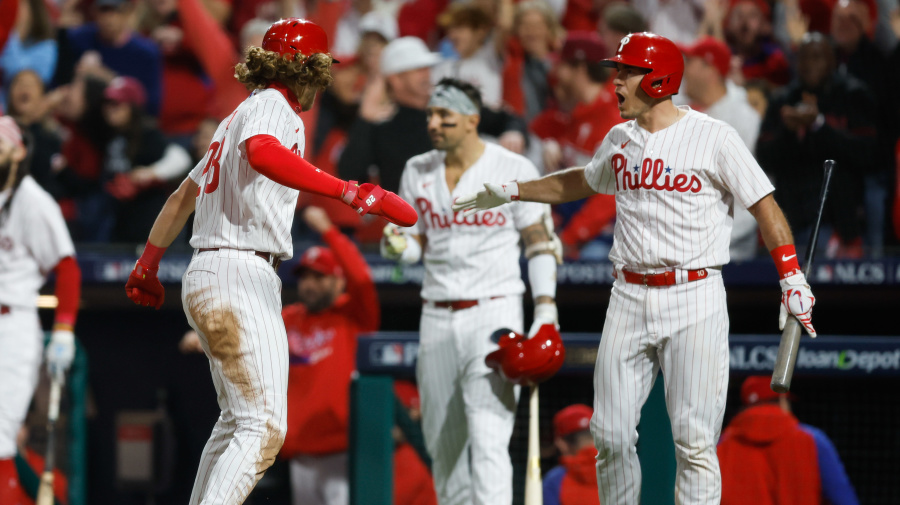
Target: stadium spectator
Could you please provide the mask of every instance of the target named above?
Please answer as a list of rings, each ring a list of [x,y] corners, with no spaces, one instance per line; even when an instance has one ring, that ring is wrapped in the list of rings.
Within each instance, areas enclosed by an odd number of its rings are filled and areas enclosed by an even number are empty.
[[[503,86],[502,92],[504,105],[527,121],[531,120],[544,109],[551,94],[548,78],[552,65],[552,58],[560,43],[562,29],[553,12],[543,0],[527,0],[516,4],[512,25],[512,34],[507,43],[501,79]]]
[[[162,55],[162,99],[159,117],[159,127],[170,138],[185,147],[189,147],[191,136],[208,113],[213,93],[207,77],[196,55],[197,51],[186,37],[185,31],[193,28],[183,20],[178,8],[180,0],[154,0],[146,2],[146,8],[140,10],[138,25],[140,33],[155,42]],[[204,42],[209,43],[208,34],[204,32]],[[218,28],[214,21],[210,18],[212,26]],[[199,0],[188,0],[199,4]],[[234,51],[225,51],[228,55]]]
[[[310,206],[303,214],[303,219],[312,230],[319,234],[327,247],[316,246],[306,250],[294,270],[300,301],[284,308],[283,315],[287,332],[290,360],[288,395],[287,436],[279,456],[290,461],[293,504],[298,505],[335,505],[348,503],[349,489],[348,479],[349,393],[351,377],[355,369],[357,339],[360,333],[375,331],[380,324],[380,310],[374,282],[365,260],[355,245],[332,224],[322,209]]]
[[[618,108],[618,102],[609,78],[610,71],[598,63],[608,55],[600,37],[595,32],[570,32],[567,36],[558,62],[554,69],[554,92],[558,103],[548,108],[532,121],[530,127],[533,133],[542,140],[543,172],[548,173],[574,166],[583,166],[591,159],[595,151],[611,128],[622,121]],[[607,227],[615,215],[615,200],[613,196],[597,194],[585,200],[554,206],[554,215],[564,231],[560,233],[568,258],[578,256],[581,248]],[[584,257],[605,258],[612,238],[608,238],[597,250],[582,251]]]
[[[493,32],[494,21],[489,13],[476,2],[453,2],[439,18],[439,22],[446,32],[448,39],[456,52],[457,58],[443,61],[436,65],[431,72],[432,83],[436,83],[446,77],[457,78],[473,84],[481,92],[485,106],[494,109],[499,109],[502,103],[502,72],[501,54],[504,42],[502,34]]]
[[[162,133],[144,112],[146,96],[140,82],[131,77],[118,77],[109,84],[104,92],[103,116],[111,132],[111,136],[105,146],[101,179],[106,191],[97,195],[94,223],[95,227],[94,239],[100,241],[138,242],[149,233],[159,211],[171,191],[164,186],[167,181],[179,179],[191,168],[189,153],[183,148],[166,140]]]
[[[363,68],[359,60],[352,56],[339,57],[340,62],[332,65],[333,84],[323,92],[318,104],[318,116],[310,158],[313,164],[321,170],[332,175],[337,175],[337,162],[345,148],[347,140],[347,134],[357,117],[362,89],[360,85]],[[343,229],[356,228],[361,222],[378,221],[381,227],[373,231],[375,240],[380,238],[381,230],[386,223],[376,216],[365,216],[361,218],[354,210],[337,200],[310,193],[303,192],[300,196],[299,206],[314,206],[323,208],[336,226]]]
[[[871,39],[874,33],[878,15],[875,0],[839,0],[832,10],[831,37],[836,47],[838,72],[850,74],[863,81],[874,94],[878,104],[891,104],[892,84],[887,78],[887,60]],[[887,214],[887,201],[889,190],[894,148],[897,138],[898,116],[889,106],[879,106],[877,123],[878,137],[877,150],[872,153],[868,171],[864,177],[864,199],[866,211],[866,243],[871,255],[881,256],[884,241],[885,221]]]
[[[710,37],[703,37],[694,44],[683,49],[686,59],[683,84],[683,89],[688,105],[734,127],[751,153],[755,152],[761,117],[750,105],[747,100],[747,94],[728,81],[727,77],[730,69],[731,53],[728,47],[723,41]],[[758,245],[757,224],[752,215],[739,202],[734,201],[734,218],[729,253],[732,261],[743,261],[755,257]]]
[[[155,117],[159,112],[162,88],[162,56],[158,47],[150,40],[135,33],[129,24],[135,8],[133,0],[96,0],[93,5],[96,21],[77,27],[65,29],[61,36],[60,56],[55,79],[57,83],[66,83],[71,81],[76,69],[110,80],[117,75],[135,77],[146,90],[146,111]]]
[[[553,418],[554,443],[560,453],[560,464],[549,471],[543,479],[543,505],[585,505],[600,504],[595,464],[597,453],[590,430],[590,422],[593,411],[589,406],[581,404],[573,404],[559,411]]]
[[[63,196],[63,191],[56,176],[59,167],[59,156],[62,146],[61,131],[58,124],[54,121],[51,114],[54,103],[61,96],[57,93],[48,95],[45,91],[44,84],[38,74],[32,70],[23,70],[12,77],[8,90],[8,112],[17,122],[22,129],[31,135],[34,148],[30,164],[30,174],[41,186],[57,200]]]
[[[619,1],[610,2],[604,9],[602,18],[598,26],[598,31],[604,43],[608,56],[612,56],[622,39],[628,34],[643,32],[649,29],[648,23],[641,13],[630,4]]]
[[[649,22],[651,32],[667,38],[679,44],[690,44],[696,39],[705,11],[704,0],[632,0],[632,4]]]
[[[558,102],[546,109],[531,122],[530,128],[542,141],[544,147],[543,172],[548,173],[573,166],[582,166],[588,162],[612,126],[622,122],[618,109],[618,103],[609,79],[610,71],[598,63],[608,55],[600,37],[595,32],[570,32],[567,36],[558,61],[554,68],[554,92]]]
[[[784,86],[790,79],[790,66],[782,48],[772,39],[771,9],[766,0],[731,0],[724,18],[724,40],[728,43],[733,54],[738,57],[740,72],[734,72],[730,75],[738,85],[750,80],[761,78],[776,86]],[[718,26],[714,19],[712,25]]]
[[[4,17],[11,14],[15,21],[14,27],[9,35],[4,46],[0,39],[0,74],[3,80],[0,84],[0,92],[8,87],[14,77],[24,70],[32,70],[39,77],[44,86],[51,82],[55,68],[58,54],[54,30],[47,8],[43,0],[18,0],[18,10],[14,13],[8,13],[4,10]],[[0,94],[0,98],[8,106],[5,93]]]
[[[807,244],[818,209],[818,200],[809,196],[819,194],[823,177],[822,160],[834,159],[837,163],[824,213],[820,247],[826,244],[835,231],[835,239],[825,253],[830,257],[860,257],[861,251],[863,176],[870,170],[870,159],[860,153],[872,153],[876,145],[876,101],[870,90],[858,79],[837,72],[833,47],[826,37],[817,33],[810,33],[805,37],[798,50],[797,79],[772,98],[761,128],[757,146],[757,157],[761,165],[776,182],[776,199],[793,226],[797,244]]]
[[[380,68],[383,77],[371,79],[362,95],[359,114],[349,132],[347,143],[338,164],[340,177],[361,182],[376,179],[385,190],[398,190],[401,173],[408,158],[432,150],[432,144],[425,128],[426,108],[431,92],[430,68],[442,60],[438,54],[430,52],[423,42],[415,37],[401,37],[388,44],[382,53]],[[522,120],[503,111],[497,112],[482,107],[479,133],[500,139],[499,144],[509,147],[524,146],[526,128]]]
[[[858,500],[833,444],[824,432],[817,428],[799,423],[791,412],[789,395],[775,393],[770,388],[770,376],[752,376],[745,379],[741,387],[741,401],[744,409],[735,416],[724,430],[717,449],[722,476],[722,505],[817,505],[824,503],[835,505],[858,505]]]
[[[379,12],[369,12],[361,18],[359,28],[359,42],[349,54],[356,54],[361,63],[364,75],[368,76],[379,75],[381,53],[385,46],[397,37],[397,23],[395,18]]]

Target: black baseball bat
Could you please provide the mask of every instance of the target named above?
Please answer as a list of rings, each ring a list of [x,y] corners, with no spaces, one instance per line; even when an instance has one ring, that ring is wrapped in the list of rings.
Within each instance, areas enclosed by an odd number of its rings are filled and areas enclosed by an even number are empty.
[[[799,344],[802,331],[802,325],[793,315],[789,315],[783,331],[774,368],[770,387],[774,391],[780,393],[787,393],[790,389],[791,382],[799,350]],[[832,174],[835,164],[835,160],[825,160],[824,165],[824,177],[820,194],[818,213],[813,231],[810,238],[805,263],[802,270],[808,280],[815,252],[818,234]]]

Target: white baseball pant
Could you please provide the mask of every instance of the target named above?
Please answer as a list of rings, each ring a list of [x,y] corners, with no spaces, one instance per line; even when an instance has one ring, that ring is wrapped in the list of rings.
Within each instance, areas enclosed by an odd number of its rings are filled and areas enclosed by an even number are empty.
[[[298,455],[289,461],[293,505],[349,505],[348,456],[347,451],[317,456],[307,455]]]
[[[424,304],[420,324],[420,343],[417,362],[417,377],[421,398],[422,424],[426,446],[433,461],[432,471],[439,505],[510,505],[512,501],[512,467],[508,449],[514,423],[519,388],[506,381],[484,364],[485,355],[498,347],[489,339],[492,332],[503,327],[522,333],[523,315],[521,296],[507,296],[500,298],[483,300],[476,306],[460,310],[437,308],[429,303]]]
[[[251,251],[222,250],[196,253],[183,277],[182,300],[189,323],[198,332],[202,346],[210,362],[210,369],[222,412],[203,451],[189,505],[236,505],[242,503],[274,460],[283,443],[286,430],[286,396],[288,372],[288,349],[285,329],[281,313],[281,280],[270,265]]]
[[[597,472],[600,500],[605,505],[640,504],[641,471],[636,449],[641,408],[648,397],[659,369],[664,375],[666,403],[672,426],[677,466],[675,500],[676,504],[718,504],[721,497],[721,479],[716,452],[716,443],[720,435],[727,394],[729,365],[728,332],[729,325],[725,292],[720,271],[710,269],[706,279],[665,287],[652,287],[624,282],[621,278],[614,283],[598,352],[594,378],[595,386],[594,414],[591,425],[598,453]]]
[[[16,453],[16,437],[24,421],[38,381],[38,374],[42,357],[43,336],[36,308],[11,307],[8,313],[0,315],[0,459],[13,458]]]

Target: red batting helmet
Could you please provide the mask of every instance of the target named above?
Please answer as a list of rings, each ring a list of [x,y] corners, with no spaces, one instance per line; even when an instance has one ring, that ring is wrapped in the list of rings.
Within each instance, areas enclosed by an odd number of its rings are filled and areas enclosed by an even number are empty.
[[[291,56],[299,52],[305,56],[309,56],[316,53],[329,53],[328,44],[326,32],[318,25],[308,20],[297,18],[287,18],[276,22],[270,26],[263,38],[262,49],[275,52],[283,56]]]
[[[507,329],[498,330],[491,336],[500,345],[500,349],[493,351],[485,358],[485,362],[489,367],[498,372],[506,379],[516,384],[530,386],[536,385],[552,377],[562,366],[565,356],[565,350],[559,332],[553,324],[547,324],[542,326],[534,336],[528,340],[522,335]]]
[[[651,70],[643,77],[640,86],[651,98],[660,98],[678,93],[684,70],[684,60],[680,50],[671,40],[649,32],[629,34],[622,38],[613,57],[603,60],[600,65],[615,67],[619,63],[626,65]]]

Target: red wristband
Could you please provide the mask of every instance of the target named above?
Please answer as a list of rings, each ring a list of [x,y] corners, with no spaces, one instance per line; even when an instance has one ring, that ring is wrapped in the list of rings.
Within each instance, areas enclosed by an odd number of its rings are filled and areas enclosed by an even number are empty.
[[[775,248],[770,252],[779,275],[780,280],[786,278],[801,272],[799,265],[794,244],[787,244]]]
[[[157,268],[162,257],[167,248],[154,246],[148,239],[140,259],[144,264],[153,269]]]

